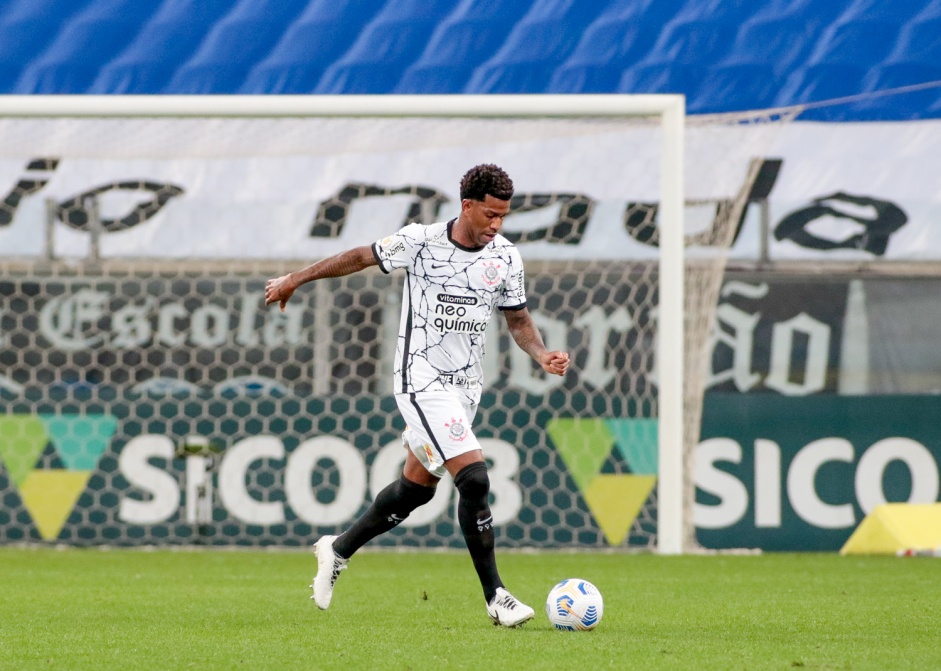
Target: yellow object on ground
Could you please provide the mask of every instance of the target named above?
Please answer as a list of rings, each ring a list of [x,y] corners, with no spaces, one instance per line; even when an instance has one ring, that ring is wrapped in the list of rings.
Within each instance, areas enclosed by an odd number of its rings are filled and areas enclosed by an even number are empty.
[[[840,550],[840,554],[896,554],[906,551],[933,551],[941,547],[941,503],[923,504],[889,503],[878,506],[872,510],[860,524]]]

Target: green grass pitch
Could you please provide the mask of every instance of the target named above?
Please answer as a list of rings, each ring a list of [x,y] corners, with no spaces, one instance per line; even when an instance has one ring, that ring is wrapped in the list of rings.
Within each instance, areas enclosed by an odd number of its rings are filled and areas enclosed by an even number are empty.
[[[339,579],[330,611],[319,611],[308,596],[315,558],[308,552],[85,550],[0,548],[0,669],[278,669],[402,670],[445,669],[744,669],[941,669],[941,560],[929,558],[843,557],[833,555],[695,556],[677,557],[625,554],[499,554],[501,573],[511,592],[537,609],[536,619],[517,631],[491,625],[468,557],[460,553],[359,553]],[[568,576],[594,581],[605,598],[604,619],[593,632],[561,632],[551,629],[542,606],[551,585]]]

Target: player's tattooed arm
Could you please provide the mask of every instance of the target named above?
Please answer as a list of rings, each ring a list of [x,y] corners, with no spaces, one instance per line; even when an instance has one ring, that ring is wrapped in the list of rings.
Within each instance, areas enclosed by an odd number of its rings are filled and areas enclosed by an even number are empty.
[[[288,301],[298,287],[306,283],[320,279],[345,276],[358,272],[368,267],[378,265],[378,261],[373,252],[371,246],[360,246],[317,262],[301,270],[276,278],[269,279],[266,284],[265,291],[266,306],[279,301],[282,312]]]
[[[569,365],[569,353],[558,351],[550,351],[546,348],[540,332],[536,327],[527,308],[517,310],[505,310],[503,313],[512,336],[517,345],[539,363],[546,372],[558,375],[564,375]]]

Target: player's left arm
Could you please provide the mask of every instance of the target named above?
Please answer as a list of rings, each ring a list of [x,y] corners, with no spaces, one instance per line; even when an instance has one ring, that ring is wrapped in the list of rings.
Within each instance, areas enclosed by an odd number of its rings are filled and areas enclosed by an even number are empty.
[[[536,327],[527,308],[517,309],[504,309],[503,313],[510,332],[517,345],[539,363],[546,372],[561,376],[565,374],[569,365],[569,356],[567,352],[557,351],[550,351],[546,348],[540,332]]]

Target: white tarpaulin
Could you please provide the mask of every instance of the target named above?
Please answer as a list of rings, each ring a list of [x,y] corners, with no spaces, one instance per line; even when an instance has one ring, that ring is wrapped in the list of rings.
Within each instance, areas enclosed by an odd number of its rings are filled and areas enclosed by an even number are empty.
[[[479,162],[497,162],[514,177],[519,208],[505,221],[505,233],[516,236],[525,259],[648,259],[656,253],[636,230],[638,212],[651,211],[658,198],[660,131],[654,124],[624,125],[609,121],[506,120],[499,126],[477,121],[312,119],[246,120],[3,120],[16,128],[0,131],[11,138],[0,153],[0,193],[8,194],[0,216],[0,256],[39,256],[44,250],[49,199],[55,206],[55,255],[83,257],[89,250],[88,196],[96,196],[104,231],[100,245],[104,257],[316,259],[378,240],[413,219],[427,222],[451,218],[459,212],[458,182],[465,169]],[[770,259],[941,259],[941,142],[941,121],[899,123],[696,126],[687,127],[686,194],[692,200],[727,200],[740,190],[749,159],[756,156],[783,160],[769,197]],[[757,259],[761,252],[759,207],[751,206],[732,254],[737,259]],[[710,225],[711,204],[687,207],[687,231],[694,232]]]

